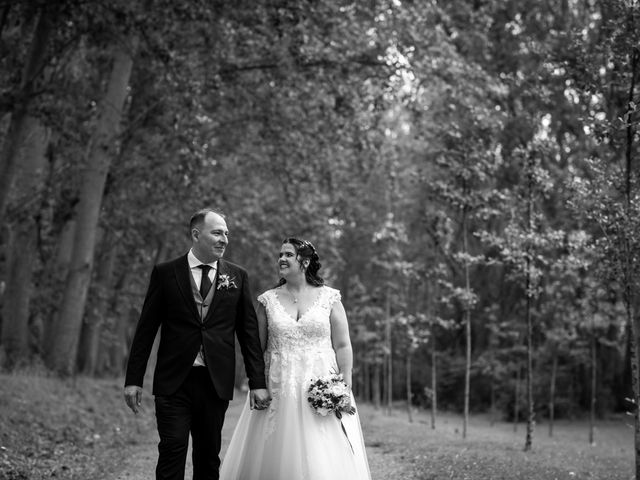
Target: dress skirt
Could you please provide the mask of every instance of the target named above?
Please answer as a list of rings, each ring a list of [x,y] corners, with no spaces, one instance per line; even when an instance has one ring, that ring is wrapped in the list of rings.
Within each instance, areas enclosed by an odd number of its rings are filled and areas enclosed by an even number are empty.
[[[341,420],[334,415],[322,416],[315,413],[307,401],[305,394],[296,398],[292,397],[281,399],[276,412],[272,407],[266,410],[250,410],[248,397],[232,438],[221,468],[220,480],[368,480],[370,476],[358,414],[343,415]]]

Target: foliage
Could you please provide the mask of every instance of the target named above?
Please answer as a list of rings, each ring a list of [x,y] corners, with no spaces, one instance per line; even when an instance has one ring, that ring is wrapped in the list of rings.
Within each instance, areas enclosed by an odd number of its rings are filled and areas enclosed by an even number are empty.
[[[634,192],[627,211],[619,201],[626,185],[622,165],[630,127],[635,133],[638,120],[637,76],[628,71],[637,52],[637,4],[611,0],[594,3],[509,0],[480,2],[218,1],[84,2],[60,0],[54,31],[28,112],[51,131],[44,198],[36,204],[32,193],[12,190],[0,240],[0,282],[8,282],[9,234],[24,217],[35,216],[38,238],[32,282],[28,363],[38,363],[58,311],[69,259],[67,234],[73,228],[86,154],[111,63],[111,45],[134,33],[140,40],[123,121],[104,188],[96,257],[115,255],[114,274],[104,289],[95,270],[84,317],[102,316],[99,374],[119,376],[152,264],[181,254],[187,249],[186,224],[191,212],[207,204],[226,212],[232,238],[226,256],[248,268],[255,294],[277,283],[276,253],[283,238],[292,234],[311,240],[318,249],[326,282],[341,289],[349,318],[357,368],[369,384],[386,357],[396,373],[389,388],[395,399],[404,397],[403,363],[407,352],[413,353],[414,392],[430,387],[431,347],[438,351],[440,405],[461,407],[466,333],[457,327],[471,310],[471,406],[489,406],[492,381],[505,416],[513,399],[513,381],[523,362],[525,298],[532,300],[540,404],[545,403],[553,356],[557,354],[566,414],[578,414],[590,404],[583,381],[585,365],[585,343],[596,332],[602,367],[612,365],[613,375],[599,383],[600,414],[622,409],[621,398],[629,394],[619,261],[625,238],[634,253],[638,246],[638,199]],[[41,2],[0,2],[0,128],[6,138]],[[526,217],[526,174],[536,181],[532,216]],[[531,261],[532,283],[527,291],[521,280],[527,258]],[[633,135],[631,158],[637,157],[637,133]],[[463,223],[469,232],[465,249]]]

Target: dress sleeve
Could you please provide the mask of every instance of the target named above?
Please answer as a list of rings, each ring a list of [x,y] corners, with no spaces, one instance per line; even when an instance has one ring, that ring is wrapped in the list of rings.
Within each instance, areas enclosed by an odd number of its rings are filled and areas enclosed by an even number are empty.
[[[327,289],[327,303],[330,310],[336,302],[341,301],[341,294],[339,290],[330,287],[326,287]]]
[[[261,294],[257,297],[258,302],[260,303],[267,309],[268,306],[270,302],[269,301],[269,295],[270,291],[267,290]]]

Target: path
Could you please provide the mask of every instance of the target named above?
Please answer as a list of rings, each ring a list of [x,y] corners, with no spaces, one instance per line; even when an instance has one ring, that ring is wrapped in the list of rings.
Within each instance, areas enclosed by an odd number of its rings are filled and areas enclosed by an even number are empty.
[[[358,405],[373,480],[416,480],[421,479],[444,480],[573,480],[580,479],[603,480],[628,480],[633,477],[634,463],[633,431],[624,419],[609,419],[596,422],[597,447],[588,442],[588,423],[584,421],[556,421],[552,438],[541,429],[536,432],[534,450],[523,452],[524,430],[521,425],[515,432],[512,423],[500,422],[491,423],[486,415],[471,416],[468,439],[461,436],[462,419],[459,415],[443,413],[438,414],[437,430],[430,429],[429,412],[420,411],[413,414],[413,422],[409,422],[405,410],[398,407],[388,414],[369,405]],[[103,476],[100,480],[149,480],[153,478],[156,459],[156,435],[152,423],[152,410],[146,410],[144,416],[137,417],[139,433],[135,438],[147,438],[147,443],[131,445],[131,455],[127,461],[112,469],[115,473]],[[223,436],[223,454],[241,410],[242,395],[230,405]],[[191,479],[190,470],[185,479]]]
[[[409,473],[408,467],[401,459],[401,452],[397,452],[386,446],[377,438],[370,441],[368,437],[367,419],[376,415],[371,407],[365,405],[360,407],[360,414],[364,433],[368,459],[373,480],[410,480],[416,478]],[[112,473],[107,476],[102,480],[149,480],[153,478],[157,456],[157,441],[155,435],[149,437],[148,441],[131,447],[130,457]],[[244,399],[242,395],[236,393],[236,397],[229,407],[222,434],[223,439],[222,456],[223,456],[241,411]],[[189,452],[187,462],[187,469],[184,479],[191,479],[192,474],[190,456]]]

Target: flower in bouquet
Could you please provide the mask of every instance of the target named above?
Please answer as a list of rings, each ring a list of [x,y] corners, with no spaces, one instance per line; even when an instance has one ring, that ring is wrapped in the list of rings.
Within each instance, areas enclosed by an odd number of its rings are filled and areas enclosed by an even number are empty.
[[[316,413],[322,416],[326,416],[333,413],[340,419],[343,413],[350,414],[355,413],[355,409],[351,403],[351,392],[349,386],[344,382],[342,374],[333,374],[326,376],[312,379],[308,389],[308,393],[307,400]]]

